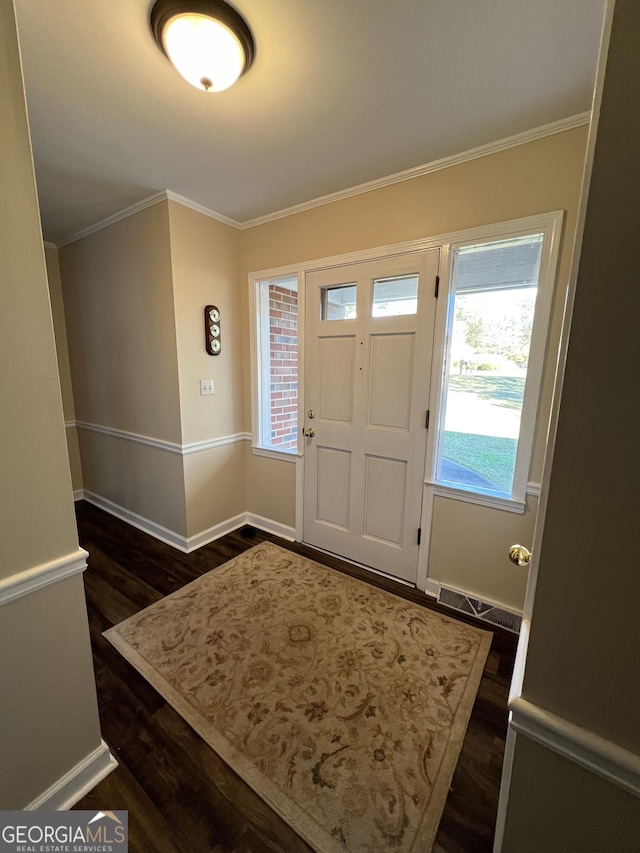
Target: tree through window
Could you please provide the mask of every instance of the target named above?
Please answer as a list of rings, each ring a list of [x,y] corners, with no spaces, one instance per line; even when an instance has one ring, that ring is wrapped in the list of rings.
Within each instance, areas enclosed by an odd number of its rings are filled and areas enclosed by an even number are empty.
[[[537,233],[510,239],[459,247],[453,250],[453,258],[443,410],[436,474],[437,481],[445,485],[507,497],[512,497],[521,426],[521,421],[544,235]]]

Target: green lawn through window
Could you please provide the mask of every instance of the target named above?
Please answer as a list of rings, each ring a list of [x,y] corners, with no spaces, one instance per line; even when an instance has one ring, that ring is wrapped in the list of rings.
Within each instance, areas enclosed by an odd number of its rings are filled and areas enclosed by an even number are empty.
[[[443,457],[465,467],[487,479],[500,491],[511,493],[517,446],[517,439],[488,436],[457,432],[444,432]]]

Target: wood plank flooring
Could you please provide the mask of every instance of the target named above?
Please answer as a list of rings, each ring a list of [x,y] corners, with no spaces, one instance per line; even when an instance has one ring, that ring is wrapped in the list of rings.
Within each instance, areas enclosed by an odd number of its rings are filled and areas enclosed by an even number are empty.
[[[284,542],[271,535],[248,528],[227,535],[187,556],[83,501],[76,504],[80,542],[90,555],[84,576],[103,737],[121,765],[77,804],[80,809],[125,809],[129,811],[130,853],[310,853],[311,849],[242,781],[102,636],[103,631],[261,541],[268,540],[451,616],[452,612],[421,593],[319,553],[301,544]],[[492,848],[507,721],[507,700],[516,647],[516,637],[497,628],[438,833],[433,853],[489,853]]]

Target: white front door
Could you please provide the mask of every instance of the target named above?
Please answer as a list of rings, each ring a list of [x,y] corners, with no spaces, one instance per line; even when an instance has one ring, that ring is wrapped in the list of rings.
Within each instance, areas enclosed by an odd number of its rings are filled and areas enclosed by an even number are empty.
[[[435,249],[313,272],[306,275],[305,431],[310,434],[304,438],[305,466],[303,537],[305,542],[415,584],[416,578],[427,430],[426,426],[436,297],[434,292],[440,253]]]

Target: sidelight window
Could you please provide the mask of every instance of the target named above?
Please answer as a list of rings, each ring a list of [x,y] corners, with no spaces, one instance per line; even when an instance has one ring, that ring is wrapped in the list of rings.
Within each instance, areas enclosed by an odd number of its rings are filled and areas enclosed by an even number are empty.
[[[257,326],[258,386],[257,390],[258,432],[256,446],[269,450],[295,454],[297,447],[298,370],[298,276],[287,277],[257,282]]]
[[[524,501],[528,481],[555,262],[551,262],[555,241],[551,239],[553,220],[547,216],[547,223],[538,229],[499,238],[452,244],[445,336],[444,364],[435,460],[435,484],[443,489],[518,502]]]

